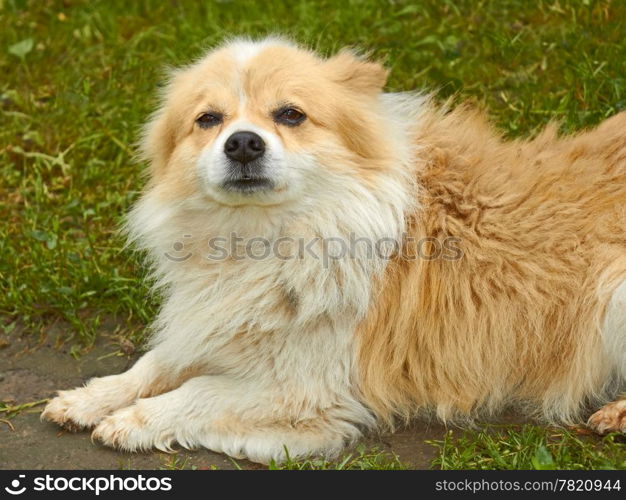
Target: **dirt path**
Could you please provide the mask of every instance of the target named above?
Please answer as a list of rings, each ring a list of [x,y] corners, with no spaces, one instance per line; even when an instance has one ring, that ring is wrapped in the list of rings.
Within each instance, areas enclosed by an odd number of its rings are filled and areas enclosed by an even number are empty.
[[[43,405],[22,412],[10,420],[10,424],[0,421],[0,469],[156,469],[170,466],[202,469],[216,467],[222,469],[232,469],[236,466],[227,456],[204,450],[191,452],[183,450],[173,455],[159,452],[140,454],[121,453],[92,443],[88,431],[75,434],[60,430],[57,426],[38,420]],[[0,400],[16,405],[52,397],[57,389],[73,388],[92,377],[118,373],[128,369],[138,356],[111,356],[118,348],[111,343],[103,341],[77,361],[65,350],[54,349],[53,343],[39,343],[36,336],[0,335],[0,361]],[[426,439],[440,439],[444,431],[443,427],[436,425],[422,425],[393,434],[370,439],[364,444],[395,452],[403,462],[411,464],[414,468],[427,468],[436,451],[434,447],[425,443]],[[243,468],[258,468],[259,466],[246,461],[236,461]]]

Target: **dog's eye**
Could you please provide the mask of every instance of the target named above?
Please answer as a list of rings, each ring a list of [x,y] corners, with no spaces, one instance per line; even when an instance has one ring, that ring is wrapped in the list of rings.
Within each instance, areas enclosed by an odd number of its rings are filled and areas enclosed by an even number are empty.
[[[297,109],[290,107],[282,108],[274,113],[274,120],[278,123],[290,126],[294,126],[298,125],[305,120],[306,116],[305,114]]]
[[[223,122],[223,117],[220,113],[214,112],[204,113],[197,118],[196,121],[200,128],[207,128],[212,127],[219,124]]]

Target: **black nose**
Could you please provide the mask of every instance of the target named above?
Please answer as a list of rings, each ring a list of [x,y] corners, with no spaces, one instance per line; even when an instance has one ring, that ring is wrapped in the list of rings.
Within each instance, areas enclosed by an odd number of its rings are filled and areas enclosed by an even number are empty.
[[[262,138],[257,133],[246,131],[241,131],[233,134],[227,139],[224,148],[225,154],[231,159],[241,163],[248,163],[258,158],[264,154],[265,148],[265,144]]]

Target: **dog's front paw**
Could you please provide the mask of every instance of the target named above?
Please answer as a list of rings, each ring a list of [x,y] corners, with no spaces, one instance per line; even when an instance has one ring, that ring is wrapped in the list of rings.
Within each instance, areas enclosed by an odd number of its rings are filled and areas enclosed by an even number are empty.
[[[621,400],[610,403],[604,406],[590,417],[588,421],[588,426],[598,433],[603,434],[611,432],[626,432],[626,399]]]
[[[96,440],[107,446],[126,451],[145,451],[154,448],[170,453],[175,440],[174,433],[167,429],[159,429],[155,422],[147,419],[139,401],[138,403],[126,408],[119,410],[102,420],[92,433],[92,440]]]
[[[59,391],[58,396],[52,399],[47,405],[41,415],[41,418],[58,424],[67,429],[73,431],[77,431],[95,426],[110,410],[106,405],[99,404],[94,399],[87,387],[66,391]]]

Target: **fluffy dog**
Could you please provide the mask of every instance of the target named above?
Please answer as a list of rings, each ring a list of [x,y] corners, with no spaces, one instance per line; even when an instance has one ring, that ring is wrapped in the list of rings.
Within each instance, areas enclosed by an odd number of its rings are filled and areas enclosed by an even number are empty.
[[[232,41],[172,75],[159,108],[146,126],[140,148],[150,165],[150,181],[128,219],[129,238],[148,253],[156,284],[166,298],[153,327],[150,350],[126,373],[91,380],[82,388],[62,392],[47,405],[42,417],[71,428],[93,428],[93,438],[123,450],[168,449],[176,442],[187,448],[201,447],[261,462],[315,454],[333,456],[368,430],[391,427],[428,412],[445,421],[466,421],[514,407],[550,423],[576,423],[596,409],[588,424],[598,432],[626,431],[626,400],[618,400],[626,378],[626,113],[616,115],[593,130],[561,139],[553,125],[532,140],[505,141],[471,107],[441,108],[419,94],[383,94],[387,71],[347,50],[327,59],[278,39]]]

